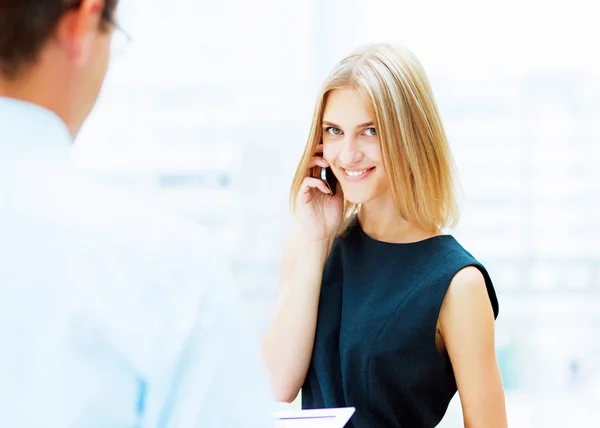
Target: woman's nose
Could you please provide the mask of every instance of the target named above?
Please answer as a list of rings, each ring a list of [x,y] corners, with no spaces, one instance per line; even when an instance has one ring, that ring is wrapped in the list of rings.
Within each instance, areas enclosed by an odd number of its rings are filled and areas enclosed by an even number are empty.
[[[340,162],[345,165],[349,165],[360,162],[363,158],[364,154],[357,145],[355,140],[351,141],[353,140],[345,142],[344,146],[339,155]]]

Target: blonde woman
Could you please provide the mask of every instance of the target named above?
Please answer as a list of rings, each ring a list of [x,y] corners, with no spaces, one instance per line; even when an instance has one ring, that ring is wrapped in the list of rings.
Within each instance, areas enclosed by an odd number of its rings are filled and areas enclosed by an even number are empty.
[[[273,322],[262,344],[277,400],[291,402],[302,388],[302,408],[357,407],[350,426],[355,428],[434,427],[440,422],[452,397],[459,391],[466,426],[491,428],[507,426],[503,387],[495,355],[494,324],[499,305],[487,270],[450,235],[441,232],[458,221],[450,151],[429,82],[419,62],[407,49],[373,44],[342,60],[328,79],[318,99],[308,142],[293,182],[291,200],[295,221],[286,247],[281,273],[281,288]],[[339,181],[334,195],[320,178],[320,168],[330,168]]]

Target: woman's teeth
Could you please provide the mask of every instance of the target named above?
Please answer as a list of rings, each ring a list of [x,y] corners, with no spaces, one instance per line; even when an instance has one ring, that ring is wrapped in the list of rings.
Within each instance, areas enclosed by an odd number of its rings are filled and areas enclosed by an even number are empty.
[[[354,177],[358,177],[363,175],[369,171],[371,169],[363,169],[365,170],[355,171],[349,171],[347,170],[345,171],[348,176]]]

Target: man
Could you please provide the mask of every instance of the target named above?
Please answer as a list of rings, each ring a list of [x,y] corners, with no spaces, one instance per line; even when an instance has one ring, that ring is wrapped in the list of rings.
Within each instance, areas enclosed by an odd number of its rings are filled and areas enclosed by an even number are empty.
[[[117,30],[114,18],[117,0],[0,0],[0,347],[0,427],[204,427],[273,427],[268,382],[253,333],[247,329],[241,304],[220,261],[211,256],[210,240],[201,229],[136,206],[128,200],[77,176],[68,166],[69,146],[94,105],[107,70],[112,33]]]

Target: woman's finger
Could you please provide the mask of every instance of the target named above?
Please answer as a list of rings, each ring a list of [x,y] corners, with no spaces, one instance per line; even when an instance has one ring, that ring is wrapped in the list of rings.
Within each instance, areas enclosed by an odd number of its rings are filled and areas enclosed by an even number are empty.
[[[328,162],[326,160],[319,156],[315,156],[310,160],[309,164],[309,168],[314,168],[312,167],[319,166],[325,168],[329,167],[330,166]]]
[[[303,181],[300,191],[301,193],[306,194],[312,190],[310,189],[316,188],[325,194],[332,195],[326,184],[321,180],[317,178],[311,177],[306,177]]]

